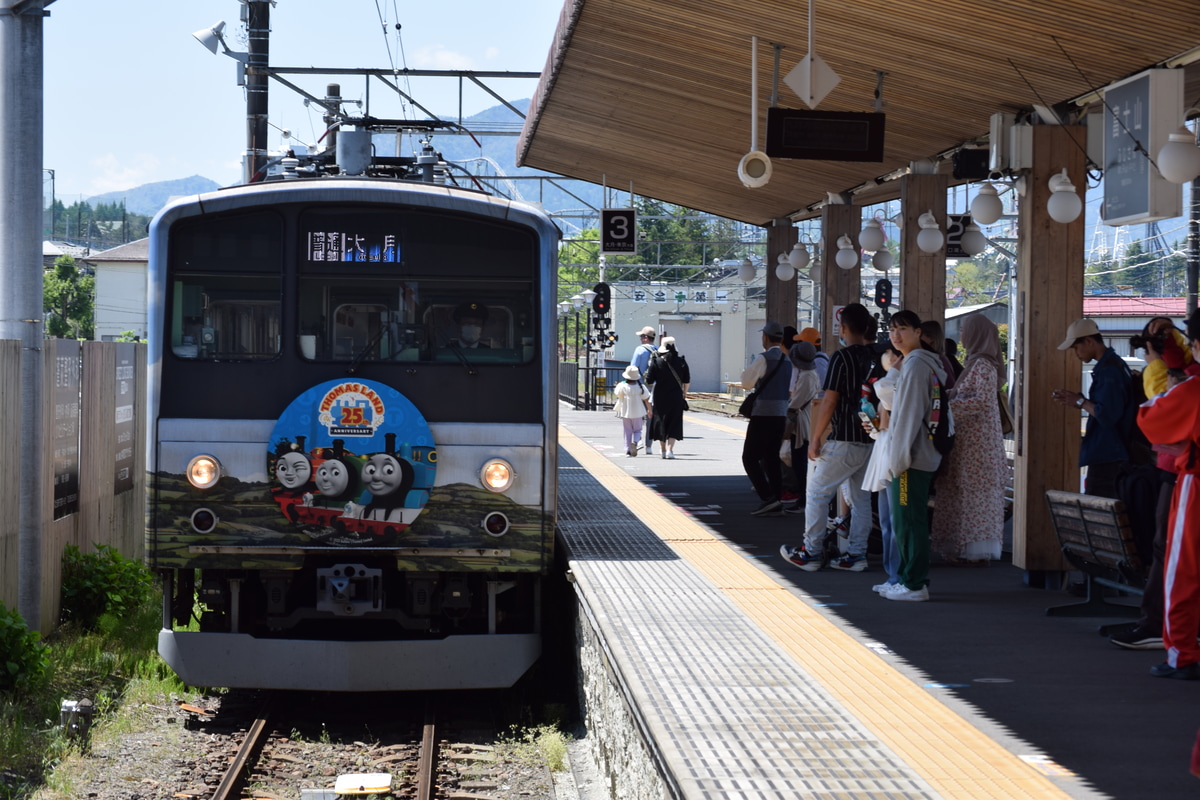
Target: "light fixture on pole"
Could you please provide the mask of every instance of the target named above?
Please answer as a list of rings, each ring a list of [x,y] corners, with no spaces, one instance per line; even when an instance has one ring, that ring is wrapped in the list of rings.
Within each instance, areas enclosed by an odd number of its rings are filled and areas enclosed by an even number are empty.
[[[1047,203],[1047,211],[1051,218],[1057,222],[1065,224],[1072,222],[1078,218],[1082,210],[1082,202],[1065,169],[1051,176],[1048,183],[1051,195]]]
[[[859,235],[859,243],[862,249],[871,252],[875,252],[883,248],[886,238],[879,220],[875,218],[870,218],[864,225]]]
[[[977,194],[971,203],[970,210],[973,220],[983,225],[990,225],[996,222],[1003,214],[1003,203],[994,185],[986,181],[980,188]]]
[[[857,265],[859,257],[853,242],[848,235],[844,234],[837,239],[838,251],[835,257],[835,261],[838,267],[842,269],[850,269]]]
[[[209,28],[202,29],[192,34],[197,40],[215,56],[219,46],[225,54],[243,63],[248,61],[248,53],[231,50],[225,42],[223,34],[226,24],[222,19]]]
[[[960,248],[968,255],[973,256],[982,253],[987,247],[988,243],[978,224],[973,219],[965,228],[963,233],[960,238]]]
[[[777,264],[775,271],[776,278],[781,281],[786,282],[792,280],[796,275],[796,269],[792,267],[787,253],[780,253],[777,259]]]
[[[1188,128],[1182,127],[1176,132],[1169,134],[1168,140],[1159,151],[1156,162],[1160,174],[1169,182],[1180,184],[1192,182],[1200,173],[1200,148],[1196,144],[1196,138]]]
[[[798,272],[806,268],[810,262],[810,256],[806,247],[802,242],[797,241],[788,255],[788,260],[791,266]]]
[[[920,215],[918,222],[920,230],[917,236],[917,247],[925,253],[935,253],[942,249],[945,239],[944,234],[940,229],[937,221],[931,210]]]
[[[579,309],[583,306],[585,298],[580,294],[576,294],[569,300],[575,309]]]
[[[573,307],[571,301],[564,300],[557,305],[560,315],[564,315],[569,314]]]
[[[738,271],[738,276],[741,281],[748,283],[754,279],[755,275],[755,268],[751,260],[747,257],[745,257]]]
[[[881,248],[874,253],[872,257],[872,266],[875,270],[885,272],[892,268],[894,261],[894,257],[890,250],[885,248]]]

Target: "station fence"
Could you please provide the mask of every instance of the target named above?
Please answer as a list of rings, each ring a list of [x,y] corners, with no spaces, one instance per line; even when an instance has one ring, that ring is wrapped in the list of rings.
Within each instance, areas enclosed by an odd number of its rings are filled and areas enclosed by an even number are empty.
[[[42,358],[42,426],[39,453],[21,452],[21,340],[0,340],[0,405],[10,416],[0,435],[0,484],[10,492],[5,514],[0,515],[0,600],[9,610],[17,610],[21,575],[19,492],[22,463],[37,462],[42,490],[41,529],[39,538],[40,597],[38,629],[47,633],[57,626],[61,605],[61,560],[67,545],[74,545],[85,553],[94,552],[97,545],[109,545],[129,559],[144,558],[145,487],[145,417],[146,353],[145,344],[48,339],[37,357]]]

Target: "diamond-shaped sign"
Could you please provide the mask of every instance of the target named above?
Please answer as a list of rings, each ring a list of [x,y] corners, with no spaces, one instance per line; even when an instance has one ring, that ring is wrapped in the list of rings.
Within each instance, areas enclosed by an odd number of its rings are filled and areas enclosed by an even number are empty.
[[[785,84],[794,91],[799,98],[812,109],[816,109],[817,105],[841,82],[839,77],[815,52],[809,52],[784,78]]]

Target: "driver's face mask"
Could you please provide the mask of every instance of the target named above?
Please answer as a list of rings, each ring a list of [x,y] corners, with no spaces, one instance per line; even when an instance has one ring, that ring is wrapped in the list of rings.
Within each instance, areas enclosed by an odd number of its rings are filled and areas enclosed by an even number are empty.
[[[473,344],[479,341],[482,333],[482,326],[474,324],[464,324],[461,328],[461,339],[466,343]]]

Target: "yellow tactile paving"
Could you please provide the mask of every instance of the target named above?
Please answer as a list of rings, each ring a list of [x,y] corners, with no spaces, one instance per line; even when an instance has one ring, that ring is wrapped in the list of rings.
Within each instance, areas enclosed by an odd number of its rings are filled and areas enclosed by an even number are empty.
[[[997,743],[787,589],[779,585],[695,521],[564,428],[560,428],[560,444],[680,555],[717,587],[837,700],[948,800],[1012,800],[1016,798],[1067,798],[1071,797],[1032,766]],[[725,430],[722,425],[706,422],[709,426]]]

